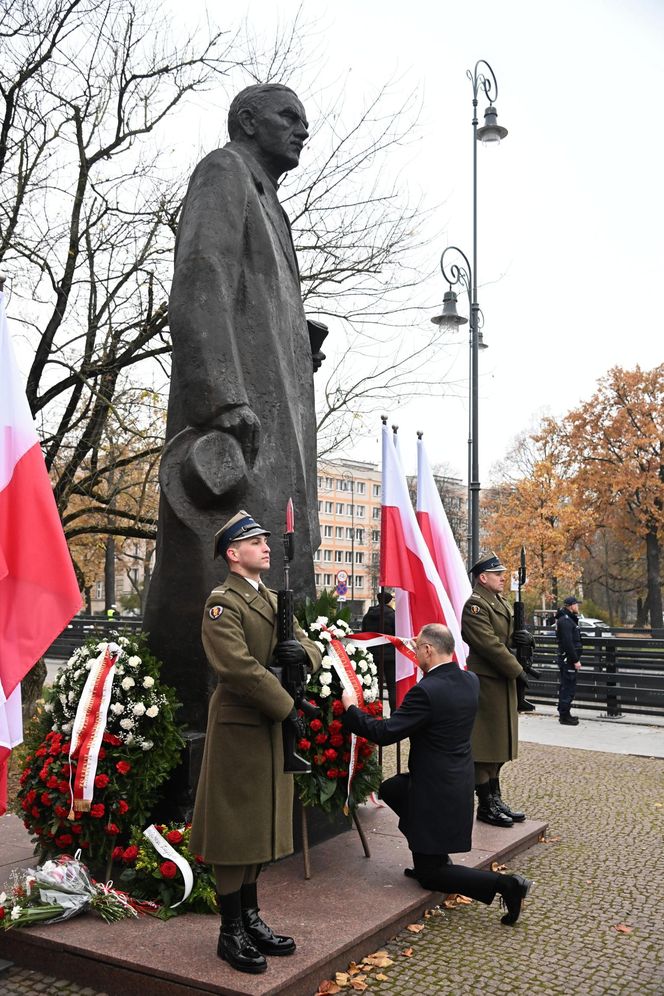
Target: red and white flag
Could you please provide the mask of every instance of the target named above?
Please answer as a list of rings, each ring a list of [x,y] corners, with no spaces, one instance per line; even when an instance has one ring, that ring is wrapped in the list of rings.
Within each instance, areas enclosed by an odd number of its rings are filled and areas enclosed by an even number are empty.
[[[81,597],[35,427],[13,353],[6,319],[4,294],[0,291],[0,814],[6,810],[6,766],[11,749],[23,740],[20,718],[20,682],[81,606]]]
[[[383,426],[382,445],[382,460],[381,559],[380,584],[396,589],[397,610],[395,624],[399,636],[410,637],[416,636],[422,626],[431,623],[441,623],[447,625],[454,637],[456,660],[463,667],[465,656],[459,624],[420,530],[411,501],[405,476],[387,426]],[[417,679],[413,661],[397,651],[396,658],[396,692],[398,705]]]
[[[440,578],[447,593],[458,621],[460,621],[464,605],[472,593],[472,589],[464,563],[449,522],[429,464],[424,444],[421,437],[418,442],[417,519],[422,533]]]

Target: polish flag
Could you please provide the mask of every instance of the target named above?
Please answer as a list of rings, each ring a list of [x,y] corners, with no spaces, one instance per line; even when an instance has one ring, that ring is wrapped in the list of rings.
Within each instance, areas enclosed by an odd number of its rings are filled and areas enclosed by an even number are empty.
[[[406,480],[387,426],[383,426],[382,445],[381,569],[380,574],[381,585],[395,588],[397,605],[396,629],[399,636],[412,637],[427,623],[442,623],[448,626],[454,638],[456,660],[462,667],[465,662],[464,647],[458,622],[419,527],[411,501]],[[398,705],[416,680],[416,668],[408,658],[396,652],[396,692]]]
[[[439,576],[448,595],[457,619],[460,623],[463,607],[472,593],[472,589],[464,563],[449,522],[429,464],[424,444],[420,437],[418,444],[417,520]]]
[[[36,431],[14,357],[6,319],[4,294],[0,291],[0,815],[6,808],[6,766],[11,749],[22,741],[20,682],[81,606],[81,597]]]

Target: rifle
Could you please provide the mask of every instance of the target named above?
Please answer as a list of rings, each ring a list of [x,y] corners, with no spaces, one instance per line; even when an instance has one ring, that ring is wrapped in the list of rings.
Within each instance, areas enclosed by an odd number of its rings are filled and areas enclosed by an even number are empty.
[[[518,573],[518,583],[517,598],[514,603],[514,628],[513,641],[518,662],[526,673],[532,678],[536,680],[540,677],[533,669],[533,654],[535,646],[534,638],[526,628],[525,619],[525,607],[521,597],[521,587],[526,581],[526,556],[525,547],[521,546],[520,563]]]
[[[297,740],[307,735],[304,720],[295,710],[300,710],[309,721],[322,713],[306,699],[306,665],[304,661],[304,651],[294,634],[294,596],[290,586],[290,564],[294,555],[294,518],[293,501],[289,499],[286,511],[286,525],[283,537],[284,547],[284,586],[277,594],[277,643],[274,654],[274,659],[269,669],[280,681],[284,688],[294,700],[295,706],[292,714],[283,721],[282,726],[284,757],[284,772],[302,774],[311,772],[311,764],[297,753]]]

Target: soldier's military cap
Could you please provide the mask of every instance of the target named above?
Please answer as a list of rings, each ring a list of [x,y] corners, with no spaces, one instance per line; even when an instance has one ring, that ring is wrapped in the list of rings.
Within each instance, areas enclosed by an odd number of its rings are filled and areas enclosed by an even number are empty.
[[[473,576],[477,577],[480,573],[499,572],[505,572],[507,569],[501,562],[499,557],[494,552],[484,553],[479,561],[472,567],[471,572]]]
[[[262,535],[269,537],[271,533],[258,524],[249,513],[241,509],[237,514],[224,524],[214,537],[214,559],[218,556],[224,556],[231,543]]]

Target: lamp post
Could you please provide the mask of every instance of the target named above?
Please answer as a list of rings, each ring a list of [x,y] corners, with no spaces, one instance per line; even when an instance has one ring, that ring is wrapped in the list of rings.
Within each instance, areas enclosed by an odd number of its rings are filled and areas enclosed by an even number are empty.
[[[350,484],[351,498],[351,569],[350,573],[351,589],[351,602],[353,605],[353,612],[355,611],[354,604],[355,570],[354,554],[355,540],[355,528],[354,524],[355,516],[354,487],[354,475],[349,470],[345,470],[342,475],[345,482]]]
[[[436,324],[449,328],[455,328],[467,321],[456,313],[457,296],[451,287],[460,284],[468,293],[470,321],[469,403],[468,476],[468,570],[479,560],[479,446],[478,364],[479,350],[486,348],[481,332],[482,317],[478,302],[477,279],[477,140],[487,145],[499,143],[507,134],[507,129],[497,124],[497,113],[494,103],[499,93],[496,78],[490,65],[484,60],[479,60],[472,71],[467,71],[473,90],[473,196],[473,259],[472,268],[464,252],[451,245],[441,255],[441,270],[450,288],[444,295],[442,315],[430,319]],[[485,124],[478,129],[477,107],[480,89],[485,93],[488,105],[484,113]],[[448,251],[454,251],[462,257],[464,265],[457,262],[449,265],[449,271],[445,269],[445,257]]]

